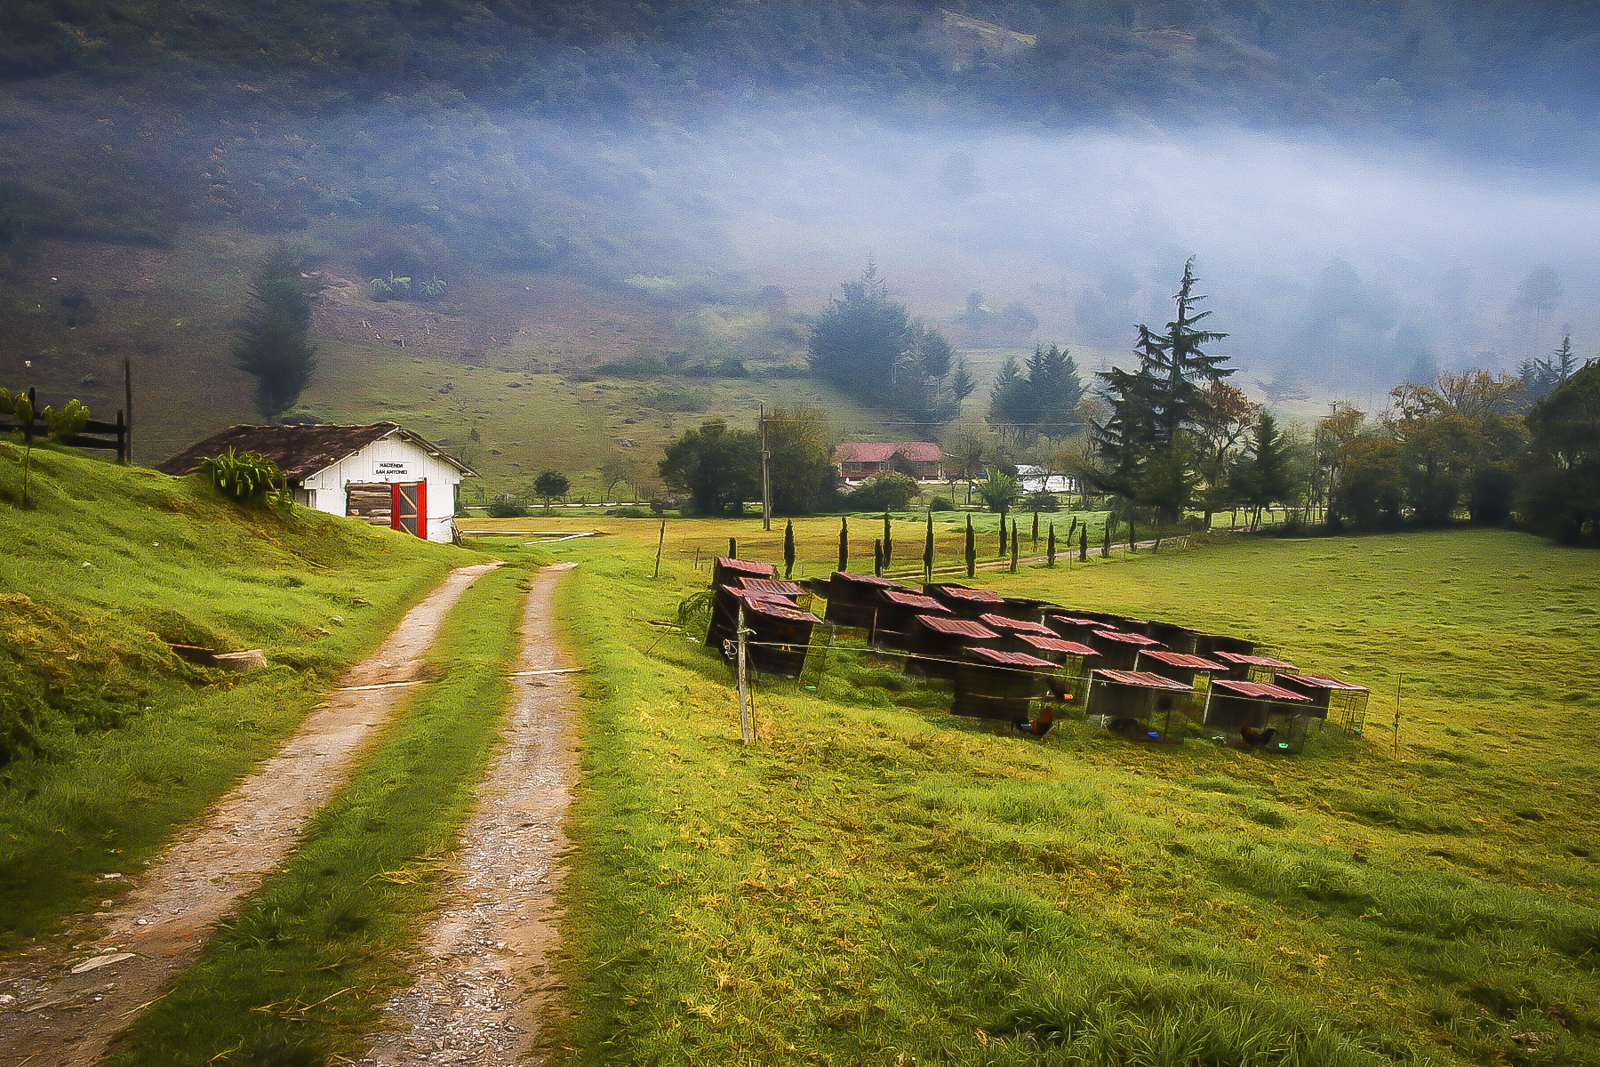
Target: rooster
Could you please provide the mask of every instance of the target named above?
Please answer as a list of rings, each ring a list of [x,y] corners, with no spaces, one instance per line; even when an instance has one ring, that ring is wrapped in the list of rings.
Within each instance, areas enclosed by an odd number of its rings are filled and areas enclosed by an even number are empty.
[[[1046,705],[1038,718],[1030,721],[1024,717],[1012,721],[1012,729],[1025,736],[1042,737],[1052,728],[1055,711],[1053,707]],[[1064,704],[1072,700],[1072,696],[1060,682],[1052,680],[1049,684],[1050,691],[1056,700]]]
[[[1262,747],[1270,744],[1277,733],[1276,729],[1270,727],[1264,730],[1258,730],[1246,723],[1242,723],[1240,729],[1241,734],[1246,746],[1253,748]]]

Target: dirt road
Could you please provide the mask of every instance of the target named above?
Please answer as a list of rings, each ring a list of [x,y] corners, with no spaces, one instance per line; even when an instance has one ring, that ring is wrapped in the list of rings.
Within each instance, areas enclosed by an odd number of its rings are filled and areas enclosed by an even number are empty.
[[[480,1067],[541,1064],[538,1019],[553,990],[546,963],[556,943],[554,902],[561,871],[555,859],[564,842],[560,826],[577,772],[570,676],[559,672],[567,663],[553,642],[552,597],[561,575],[572,563],[541,569],[525,606],[513,703],[503,730],[504,747],[479,792],[478,808],[466,827],[436,919],[424,938],[413,988],[389,1002],[386,1021],[393,1029],[377,1038],[362,1067],[467,1064]]]
[[[108,933],[97,942],[99,955],[61,959],[26,958],[0,975],[0,989],[11,991],[18,1001],[0,1016],[0,1064],[34,1067],[90,1067],[102,1058],[113,1036],[136,1020],[172,976],[191,964],[214,924],[289,854],[304,823],[348,777],[358,750],[409,690],[391,683],[415,680],[447,614],[468,587],[494,564],[458,569],[404,618],[388,640],[343,680],[341,689],[309,716],[295,736],[146,871],[132,876],[137,886],[118,909],[100,917]]]

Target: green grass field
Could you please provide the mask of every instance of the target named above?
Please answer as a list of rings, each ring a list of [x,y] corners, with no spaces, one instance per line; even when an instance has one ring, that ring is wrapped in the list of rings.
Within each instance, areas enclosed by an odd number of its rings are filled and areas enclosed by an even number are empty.
[[[697,645],[657,626],[708,579],[676,553],[652,582],[654,523],[548,548],[581,564],[566,588],[574,646],[598,668],[585,675],[586,761],[568,913],[575,1062],[740,1063],[1588,1063],[1597,1058],[1600,873],[1596,866],[1596,694],[1587,666],[1600,642],[1596,559],[1505,532],[1458,532],[1364,539],[1263,540],[983,579],[1000,591],[1254,635],[1303,668],[1348,676],[1375,691],[1364,739],[1326,734],[1298,758],[1272,758],[1199,743],[1153,751],[1069,724],[1038,744],[943,715],[927,691],[901,690],[895,670],[842,658],[814,695],[785,681],[757,684],[758,745],[740,748],[729,671]],[[752,523],[676,523],[678,536],[712,547]],[[828,524],[817,522],[801,541],[822,541]]]

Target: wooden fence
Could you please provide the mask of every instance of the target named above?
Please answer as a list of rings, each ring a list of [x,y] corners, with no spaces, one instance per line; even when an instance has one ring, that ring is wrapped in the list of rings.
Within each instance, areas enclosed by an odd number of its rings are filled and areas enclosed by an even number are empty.
[[[57,439],[60,443],[79,448],[116,450],[118,464],[127,464],[129,460],[131,433],[131,423],[125,420],[123,411],[119,409],[115,422],[88,420],[81,432]],[[35,412],[33,420],[27,424],[20,424],[11,414],[0,414],[0,434],[8,434],[20,431],[25,442],[30,445],[47,437],[48,427],[38,413],[39,408],[34,389],[29,388],[28,399]]]

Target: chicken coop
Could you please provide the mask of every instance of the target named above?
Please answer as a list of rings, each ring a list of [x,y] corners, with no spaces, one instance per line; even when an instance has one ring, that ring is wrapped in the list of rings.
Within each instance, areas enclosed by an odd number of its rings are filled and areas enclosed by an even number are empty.
[[[1274,676],[1279,673],[1293,673],[1298,670],[1295,665],[1267,656],[1249,655],[1223,651],[1214,654],[1214,658],[1227,668],[1226,677],[1230,679],[1268,683],[1272,682]]]
[[[1246,680],[1218,678],[1211,682],[1202,723],[1211,730],[1220,732],[1230,746],[1293,755],[1303,750],[1311,716],[1309,698],[1273,684]]]
[[[962,661],[956,669],[952,714],[993,720],[1012,721],[1028,717],[1030,701],[1045,692],[1046,685],[1056,672],[1056,666],[1043,659],[1023,653],[980,647],[969,647],[962,651]]]
[[[1189,686],[1158,674],[1101,668],[1092,670],[1085,707],[1086,713],[1111,732],[1133,739],[1158,742],[1171,740],[1175,715],[1181,715],[1180,707],[1192,691]]]
[[[836,625],[872,631],[878,604],[877,593],[883,589],[903,588],[893,581],[876,576],[855,574],[843,571],[835,571],[829,580],[825,618]]]
[[[1194,654],[1213,659],[1219,653],[1224,651],[1243,655],[1253,655],[1256,650],[1256,643],[1252,640],[1206,633],[1197,631]]]
[[[1072,708],[1080,718],[1086,703],[1089,670],[1099,662],[1099,655],[1089,646],[1059,638],[1023,634],[1018,637],[1022,651],[1055,664],[1057,668],[1057,680],[1072,697]]]
[[[737,583],[738,587],[747,592],[763,593],[781,596],[796,600],[805,594],[801,585],[797,582],[780,580],[773,578],[762,578],[740,577]]]
[[[783,598],[760,595],[744,596],[746,628],[753,631],[748,637],[748,660],[758,672],[786,678],[798,678],[802,674],[812,633],[821,620],[811,613],[798,608]]]
[[[1310,702],[1310,713],[1313,717],[1338,722],[1349,734],[1362,735],[1370,693],[1366,687],[1317,674],[1280,673],[1275,675],[1273,684],[1290,691],[1307,697]]]
[[[914,616],[911,631],[910,652],[905,669],[918,671],[926,676],[954,681],[965,649],[975,647],[996,648],[1004,640],[1001,636],[976,621],[947,616],[918,614]]]
[[[1085,642],[1102,656],[1100,667],[1117,670],[1135,671],[1138,653],[1147,648],[1160,649],[1161,643],[1142,634],[1107,629],[1091,630]]]
[[[989,590],[972,588],[953,583],[928,583],[923,590],[924,594],[937,600],[959,618],[976,620],[978,616],[986,612],[997,612],[1005,605],[1005,598]]]
[[[1136,662],[1136,669],[1141,672],[1158,674],[1187,685],[1192,693],[1188,710],[1198,713],[1202,707],[1212,678],[1225,673],[1222,665],[1194,655],[1163,649],[1141,649]]]
[[[1042,621],[1056,636],[1066,640],[1084,643],[1095,629],[1105,629],[1105,624],[1098,620],[1091,619],[1060,610],[1052,611],[1048,609],[1044,612]]]
[[[1199,635],[1198,631],[1178,624],[1154,620],[1147,623],[1143,631],[1145,635],[1158,641],[1168,649],[1176,653],[1195,654]]]
[[[878,589],[876,595],[878,602],[870,642],[876,648],[904,652],[911,650],[913,618],[918,614],[953,617],[944,605],[932,598],[902,588]]]
[[[797,607],[794,598],[773,593],[750,591],[734,585],[713,588],[712,608],[705,641],[706,648],[720,649],[725,641],[736,639],[738,609],[742,604],[746,606],[757,600],[773,600],[791,607]]]
[[[713,564],[711,585],[715,588],[727,586],[737,586],[740,578],[773,579],[776,575],[776,568],[770,564],[728,557],[717,557]]]
[[[1014,651],[1028,652],[1021,645],[1018,638],[1023,635],[1030,635],[1038,637],[1055,637],[1055,633],[1042,623],[1014,618],[995,613],[984,613],[977,619],[981,624],[998,633],[1008,640],[1007,647]]]

